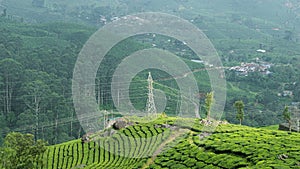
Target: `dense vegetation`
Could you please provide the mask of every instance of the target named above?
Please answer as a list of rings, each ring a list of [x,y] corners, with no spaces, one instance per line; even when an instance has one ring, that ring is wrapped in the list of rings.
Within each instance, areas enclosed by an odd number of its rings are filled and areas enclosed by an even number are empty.
[[[38,1],[26,0],[17,3],[18,0],[2,0],[0,8],[3,12],[0,19],[0,118],[0,144],[7,133],[14,131],[28,132],[35,134],[35,139],[46,139],[51,145],[80,137],[84,132],[80,127],[74,111],[71,96],[71,83],[73,68],[79,52],[86,41],[97,29],[95,25],[99,27],[106,23],[99,21],[99,16],[104,16],[109,23],[111,18],[144,11],[162,11],[180,16],[189,20],[205,32],[215,46],[221,58],[226,69],[227,89],[227,100],[223,118],[233,123],[240,123],[233,105],[239,99],[245,103],[243,124],[254,126],[263,126],[273,124],[277,124],[283,120],[282,113],[285,105],[300,101],[299,73],[299,50],[296,9],[284,5],[285,1],[281,0],[274,3],[267,1],[238,1],[232,0],[228,2],[219,1],[207,3],[203,1],[182,0],[170,1],[137,1],[117,0],[110,3],[89,1],[81,1],[75,4],[71,5],[70,1],[51,1],[41,5]],[[189,66],[193,70],[202,96],[211,91],[206,71],[197,71],[205,66],[201,64],[192,62],[191,59],[197,59],[193,52],[181,42],[171,38],[157,35],[154,39],[152,35],[141,35],[124,40],[108,53],[99,69],[97,78],[95,82],[97,94],[96,98],[100,105],[100,109],[112,110],[116,107],[112,102],[110,87],[112,73],[123,58],[138,50],[151,47],[153,43],[159,48],[166,49],[180,56]],[[179,113],[178,103],[178,88],[174,80],[167,73],[157,70],[151,70],[154,78],[154,88],[164,91],[168,99],[166,113],[170,115],[175,115]],[[149,69],[137,75],[130,87],[131,99],[135,107],[140,110],[144,109],[146,100],[147,86],[146,76]],[[252,72],[245,76],[227,69],[232,66],[236,66],[244,62],[256,62],[256,58],[274,65],[269,69],[273,74],[266,75],[256,72]],[[200,112],[202,117],[205,117],[205,101],[203,97],[199,101],[201,105]],[[293,95],[284,97],[277,94],[292,90]],[[91,26],[85,26],[71,22],[89,23]],[[265,49],[266,53],[255,52],[258,48]],[[268,5],[271,11],[267,12],[263,7]],[[250,5],[254,10],[246,10]],[[294,0],[290,2],[296,6]],[[168,39],[172,43],[167,43]]]
[[[12,132],[8,134],[5,138],[4,144],[3,147],[0,147],[0,168],[5,169],[16,169],[33,168],[37,167],[37,165],[40,160],[40,155],[44,153],[46,150],[46,142],[39,140],[35,141],[33,135],[29,134],[25,134]]]
[[[0,43],[0,69],[1,105],[0,116],[2,137],[11,130],[29,132],[34,133],[36,138],[44,139],[48,140],[51,144],[60,142],[75,138],[74,136],[78,135],[79,127],[78,122],[74,121],[75,117],[71,97],[71,88],[72,70],[75,63],[77,54],[80,50],[82,43],[88,38],[93,30],[83,26],[58,23],[40,25],[38,26],[30,26],[26,24],[13,22],[4,18],[0,18],[0,30],[1,34]]]
[[[278,131],[278,123],[286,121],[291,129],[292,112],[287,107],[292,104],[300,106],[300,85],[299,10],[300,3],[296,0],[254,0],[250,1],[246,0],[145,0],[141,1],[123,0],[77,0],[75,4],[74,0],[0,0],[0,146],[0,168],[166,168],[300,168],[300,133]],[[113,74],[123,59],[135,52],[143,49],[156,48],[167,50],[180,57],[191,69],[199,87],[199,93],[191,93],[190,97],[197,96],[200,104],[199,111],[201,117],[196,119],[176,117],[181,114],[179,102],[180,98],[178,83],[166,72],[154,69],[147,69],[137,74],[132,80],[129,90],[130,98],[135,108],[144,112],[147,98],[147,75],[150,70],[154,80],[154,88],[164,92],[164,95],[155,93],[155,101],[159,103],[160,96],[167,98],[165,113],[153,121],[146,118],[128,116],[122,117],[132,123],[128,127],[117,130],[111,127],[83,136],[89,140],[79,140],[85,133],[78,121],[74,108],[71,87],[74,66],[78,55],[86,41],[98,28],[125,15],[149,11],[165,12],[184,18],[203,30],[215,47],[223,63],[227,82],[227,99],[222,119],[231,123],[216,121],[210,122],[211,107],[215,102],[208,75],[205,69],[205,64],[193,61],[199,59],[187,45],[173,38],[151,33],[134,36],[124,40],[116,45],[107,53],[98,70],[95,85],[96,100],[101,110],[107,110],[107,117],[98,120],[106,124],[105,118],[112,119],[108,116],[121,116],[113,102],[111,91],[111,83]],[[247,64],[266,65],[268,71],[253,70],[246,73],[235,68]],[[259,127],[273,125],[265,128],[253,128],[242,125]],[[40,140],[41,138],[51,144],[45,148],[46,142]],[[11,131],[17,131],[30,134],[19,134]],[[122,96],[118,96],[118,101],[122,101]]]
[[[143,124],[138,118],[133,119],[139,122],[139,124],[122,129],[111,135],[102,136],[108,130],[91,135],[92,141],[83,143],[79,140],[76,140],[49,147],[45,153],[41,156],[42,162],[38,165],[48,168],[72,168],[76,167],[95,168],[229,168],[281,168],[295,168],[299,167],[300,153],[299,152],[300,142],[298,133],[289,133],[282,131],[263,129],[258,129],[244,126],[228,124],[223,124],[218,126],[215,131],[207,130],[199,119],[170,118],[170,117],[161,116],[157,120]],[[141,138],[150,138],[145,141]],[[181,131],[185,131],[180,134],[175,135]]]

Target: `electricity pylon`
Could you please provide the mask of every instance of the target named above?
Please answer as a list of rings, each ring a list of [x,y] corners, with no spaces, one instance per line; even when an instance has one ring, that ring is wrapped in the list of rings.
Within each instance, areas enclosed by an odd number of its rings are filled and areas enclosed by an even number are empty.
[[[157,112],[154,100],[153,85],[153,80],[151,74],[151,72],[149,72],[148,78],[147,82],[148,80],[148,97],[146,110],[147,110],[148,115],[156,115]]]

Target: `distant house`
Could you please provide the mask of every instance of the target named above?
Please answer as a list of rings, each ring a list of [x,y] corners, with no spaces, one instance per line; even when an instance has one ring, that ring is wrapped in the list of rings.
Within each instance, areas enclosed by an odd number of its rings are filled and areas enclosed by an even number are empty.
[[[300,102],[292,102],[291,105],[299,108],[300,106]]]
[[[242,62],[240,66],[235,66],[228,69],[231,70],[235,71],[241,75],[243,75],[247,76],[249,72],[261,72],[263,74],[267,75],[273,73],[268,70],[271,66],[273,64],[270,64],[265,62],[259,63],[261,64],[250,62],[252,63],[246,63]]]
[[[200,60],[193,59],[190,61],[197,63],[204,63],[204,61]]]
[[[105,16],[101,15],[99,21],[103,23],[105,25],[107,22],[107,20]]]
[[[287,97],[292,97],[293,96],[293,92],[288,90],[284,90],[286,91],[283,91],[282,96]]]
[[[116,21],[120,19],[119,17],[113,17],[109,20],[114,21]]]
[[[266,53],[266,50],[260,49],[259,49],[255,51],[258,51],[256,52],[262,53]]]
[[[267,70],[268,71],[262,72],[264,75],[268,75],[272,74],[272,72]]]

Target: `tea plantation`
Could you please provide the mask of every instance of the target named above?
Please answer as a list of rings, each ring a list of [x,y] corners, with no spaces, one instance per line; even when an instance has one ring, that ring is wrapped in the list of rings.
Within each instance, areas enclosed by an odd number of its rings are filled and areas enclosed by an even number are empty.
[[[109,129],[90,135],[91,141],[87,142],[77,140],[53,146],[49,146],[47,150],[41,157],[41,162],[38,164],[39,168],[98,168],[110,168],[114,169],[119,168],[125,169],[140,168],[148,168],[152,169],[161,168],[173,168],[175,169],[192,168],[196,169],[201,168],[273,168],[281,169],[290,168],[300,168],[300,134],[274,130],[260,129],[237,125],[223,123],[219,125],[214,129],[213,124],[203,124],[200,119],[188,119],[162,116],[156,120],[151,122],[144,122],[134,119],[135,124],[131,126],[118,130]]]

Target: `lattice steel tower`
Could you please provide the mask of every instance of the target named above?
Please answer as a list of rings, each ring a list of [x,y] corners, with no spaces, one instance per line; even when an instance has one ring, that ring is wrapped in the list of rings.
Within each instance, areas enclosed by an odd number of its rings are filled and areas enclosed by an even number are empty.
[[[152,115],[152,114],[156,115],[157,112],[154,100],[153,87],[153,80],[151,74],[151,72],[149,72],[148,78],[147,82],[148,80],[148,97],[146,110],[147,110],[148,115]]]

